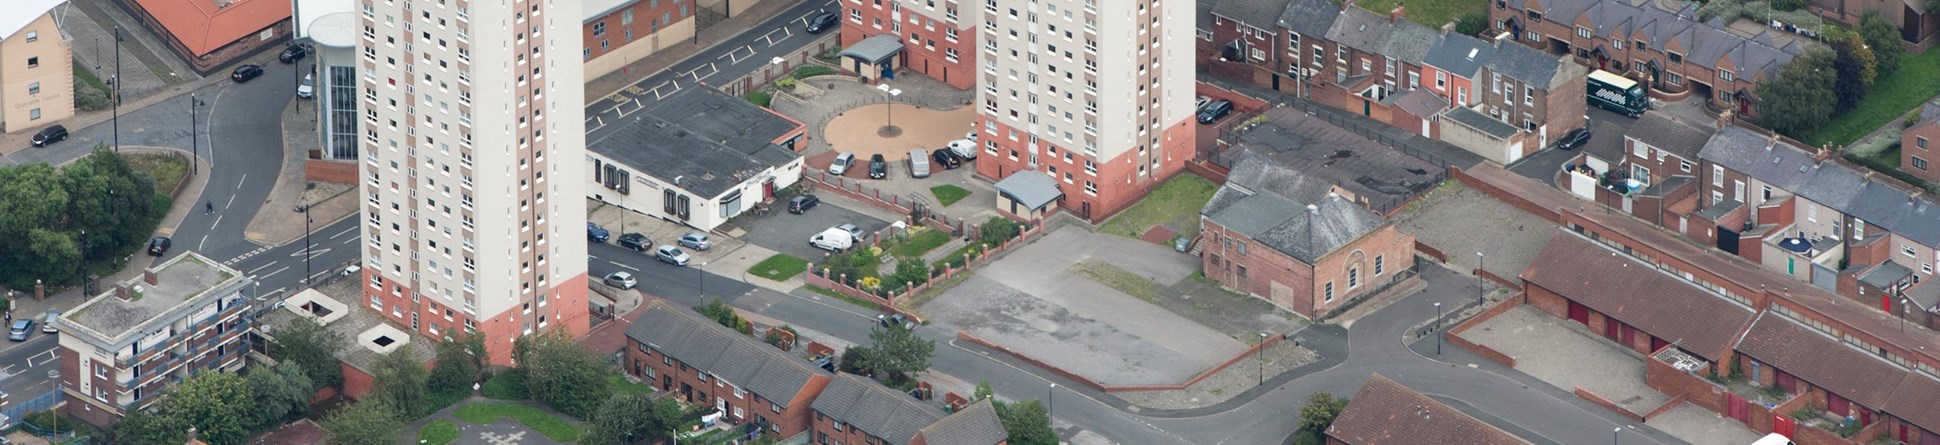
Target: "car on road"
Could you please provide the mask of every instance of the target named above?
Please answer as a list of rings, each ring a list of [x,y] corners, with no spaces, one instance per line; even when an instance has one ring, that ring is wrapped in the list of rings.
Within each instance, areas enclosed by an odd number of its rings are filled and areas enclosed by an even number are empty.
[[[609,274],[604,277],[604,284],[611,287],[622,289],[633,289],[637,284],[636,278],[628,272],[621,271]]]
[[[51,311],[44,313],[44,314],[40,323],[41,325],[41,332],[51,334],[59,333],[53,322],[55,318],[59,317],[60,313],[61,312]]]
[[[654,256],[659,261],[678,266],[684,266],[688,264],[690,257],[687,253],[673,246],[663,245],[656,249]]]
[[[1195,103],[1195,111],[1203,109],[1211,100],[1208,96],[1197,96]]]
[[[278,56],[278,60],[283,63],[290,64],[307,57],[310,49],[302,45],[288,45]]]
[[[10,328],[9,339],[15,341],[25,341],[28,337],[35,322],[30,318],[22,318],[14,321]]]
[[[878,314],[878,324],[883,327],[899,326],[905,329],[912,329],[916,326],[914,321],[910,320],[905,314],[898,313],[892,314]]]
[[[855,157],[853,153],[843,152],[838,155],[831,163],[828,169],[828,173],[833,175],[840,176],[844,175],[849,168],[853,163]]]
[[[602,243],[606,243],[609,238],[610,234],[608,230],[597,224],[589,221],[587,225],[588,240]]]
[[[941,148],[934,151],[931,156],[935,164],[946,169],[956,169],[961,167],[964,161],[962,158],[948,148]]]
[[[871,158],[868,168],[868,176],[872,179],[882,179],[886,177],[887,164],[884,156],[880,154],[874,154]]]
[[[314,80],[312,75],[306,74],[299,84],[296,91],[297,97],[307,99],[314,97]]]
[[[810,18],[805,26],[805,31],[811,34],[818,34],[836,27],[839,25],[838,16],[835,12],[826,12]]]
[[[640,252],[646,252],[651,248],[652,243],[648,237],[643,234],[637,233],[625,233],[618,238],[617,242],[620,247]]]
[[[1233,105],[1231,101],[1222,99],[1207,104],[1198,110],[1197,119],[1200,124],[1210,124],[1216,121],[1232,111]]]
[[[238,67],[232,71],[231,79],[238,83],[243,83],[260,76],[265,72],[260,65],[251,64],[247,64]]]
[[[1576,129],[1571,131],[1556,141],[1554,147],[1561,150],[1571,150],[1585,145],[1592,135],[1590,129],[1586,127]]]
[[[42,129],[31,138],[32,145],[36,147],[44,147],[50,144],[67,138],[69,134],[67,129],[63,125],[55,124]]]
[[[711,238],[707,234],[699,232],[691,232],[681,236],[677,241],[678,245],[700,251],[705,251],[711,249]]]
[[[865,240],[867,233],[855,224],[851,223],[846,223],[835,226],[834,228],[847,232],[858,242]]]
[[[796,214],[802,214],[820,204],[819,199],[816,195],[809,195],[802,195],[791,198],[787,206],[787,211]]]
[[[148,254],[152,256],[161,256],[165,254],[172,245],[172,240],[167,237],[158,236],[151,239],[147,247]]]

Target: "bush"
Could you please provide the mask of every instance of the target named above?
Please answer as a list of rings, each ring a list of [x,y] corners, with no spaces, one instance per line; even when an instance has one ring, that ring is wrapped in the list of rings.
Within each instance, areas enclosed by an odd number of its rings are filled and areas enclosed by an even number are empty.
[[[748,93],[743,96],[744,99],[753,104],[762,107],[768,107],[772,100],[772,95],[766,92],[758,91]]]
[[[523,369],[513,368],[501,372],[487,380],[482,386],[481,392],[487,398],[503,400],[516,400],[525,399],[528,395],[525,380],[525,373]]]
[[[1916,107],[1905,115],[1901,127],[1902,129],[1906,129],[1918,124],[1921,121],[1924,107]]]
[[[1483,12],[1470,12],[1459,17],[1456,22],[1456,31],[1461,34],[1471,36],[1478,36],[1487,31],[1489,19]]]
[[[1770,8],[1780,11],[1795,11],[1802,8],[1807,4],[1807,0],[1771,0]]]
[[[993,244],[1000,244],[1015,238],[1021,233],[1022,225],[1014,220],[1002,217],[992,217],[979,228],[983,241]]]
[[[782,89],[793,89],[797,84],[797,80],[792,77],[784,77],[776,81],[776,86]]]
[[[77,83],[75,91],[75,107],[82,111],[95,111],[108,108],[110,104],[107,93],[101,90]]]
[[[827,66],[817,65],[803,65],[793,71],[790,76],[799,79],[822,75],[835,74],[836,70]]]

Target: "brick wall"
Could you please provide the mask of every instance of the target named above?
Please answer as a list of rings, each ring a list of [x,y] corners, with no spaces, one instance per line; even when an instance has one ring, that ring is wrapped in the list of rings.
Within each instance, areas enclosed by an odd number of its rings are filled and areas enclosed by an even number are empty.
[[[343,184],[357,184],[359,165],[354,161],[335,161],[311,159],[304,162],[306,178],[310,181],[338,183]]]
[[[1934,164],[1940,161],[1940,121],[1929,121],[1909,129],[1902,133],[1901,155],[1901,170],[1930,182],[1940,182],[1940,164]],[[1940,116],[1923,116],[1923,119],[1934,119]],[[1920,160],[1917,164],[1915,158]],[[1926,146],[1921,146],[1923,141]]]
[[[1498,302],[1494,306],[1447,331],[1445,338],[1450,344],[1469,350],[1492,360],[1510,367],[1514,367],[1516,362],[1514,358],[1486,346],[1474,343],[1460,336],[1474,327],[1527,302],[1527,291],[1520,297]]]
[[[624,350],[625,359],[622,363],[625,371],[683,403],[705,406],[716,406],[716,399],[727,400],[726,421],[738,424],[760,422],[771,425],[770,432],[785,437],[804,431],[808,428],[810,410],[807,406],[827,383],[828,377],[819,375],[812,378],[795,394],[758,394],[743,388],[736,388],[716,378],[700,379],[701,373],[712,371],[690,367],[676,357],[667,356],[637,341],[629,339]],[[786,404],[786,408],[776,409],[781,404]]]

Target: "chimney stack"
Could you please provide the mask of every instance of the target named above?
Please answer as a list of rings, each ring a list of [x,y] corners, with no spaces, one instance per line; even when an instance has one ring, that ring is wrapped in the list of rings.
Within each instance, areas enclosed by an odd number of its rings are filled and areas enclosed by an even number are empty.
[[[36,301],[45,301],[45,287],[40,279],[36,279],[35,290],[34,297]]]
[[[1355,0],[1343,0],[1341,3],[1341,11],[1345,11],[1356,6]]]
[[[1814,159],[1817,161],[1824,161],[1832,157],[1834,151],[1830,150],[1828,145],[1822,145],[1814,155]]]
[[[143,282],[149,285],[154,286],[159,285],[158,276],[153,269],[143,271]]]
[[[1766,147],[1768,151],[1774,149],[1778,141],[1779,137],[1778,133],[1772,132],[1768,138],[1768,142]]]
[[[1390,10],[1390,18],[1391,24],[1398,23],[1401,19],[1405,17],[1405,5],[1398,5]]]
[[[1319,209],[1317,205],[1311,204],[1306,206],[1308,213],[1317,215],[1319,213]]]

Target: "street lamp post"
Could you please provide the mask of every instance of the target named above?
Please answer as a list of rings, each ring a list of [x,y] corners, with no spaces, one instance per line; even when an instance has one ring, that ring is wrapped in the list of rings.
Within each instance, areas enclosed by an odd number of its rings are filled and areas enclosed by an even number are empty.
[[[887,137],[894,136],[900,133],[898,128],[894,126],[893,119],[894,99],[902,93],[903,90],[892,88],[887,83],[877,85],[876,89],[886,94],[888,109],[886,117],[886,125],[879,131],[879,135]]]
[[[119,148],[118,111],[120,100],[121,98],[119,94],[120,85],[119,78],[121,65],[119,48],[122,38],[118,24],[114,28],[115,70],[115,74],[112,78],[111,87],[111,101],[113,108],[112,114],[113,140],[114,151],[118,152]]]
[[[1621,428],[1613,428],[1613,445],[1616,445],[1618,442],[1618,436],[1621,432]]]
[[[695,266],[698,273],[700,298],[704,304],[705,302],[705,275],[704,268],[707,264],[704,262],[700,262]]]
[[[1442,315],[1440,302],[1434,302],[1434,306],[1437,312],[1437,315],[1430,329],[1436,339],[1436,352],[1439,357],[1442,353],[1442,342],[1440,332],[1440,324]]]
[[[308,287],[311,283],[312,268],[311,270],[312,247],[310,237],[312,218],[307,205],[299,207],[305,218],[305,233],[304,237],[305,245],[304,251],[305,275],[302,282]]]
[[[1055,389],[1059,386],[1055,383],[1051,383],[1047,392],[1047,422],[1055,419]]]
[[[1478,260],[1478,265],[1476,274],[1477,278],[1478,292],[1478,308],[1484,306],[1484,285],[1482,275],[1485,263],[1483,253],[1479,251],[1476,253]]]
[[[199,107],[205,104],[198,99],[196,95],[192,92],[191,97],[191,132],[192,156],[190,160],[191,168],[191,176],[196,175],[199,171],[199,165],[196,160],[199,158],[199,145],[198,118],[197,114]]]
[[[1259,378],[1259,385],[1263,385],[1264,381],[1264,356],[1265,343],[1268,337],[1268,332],[1259,332],[1260,340],[1258,353],[1256,356],[1258,359],[1260,371]]]

